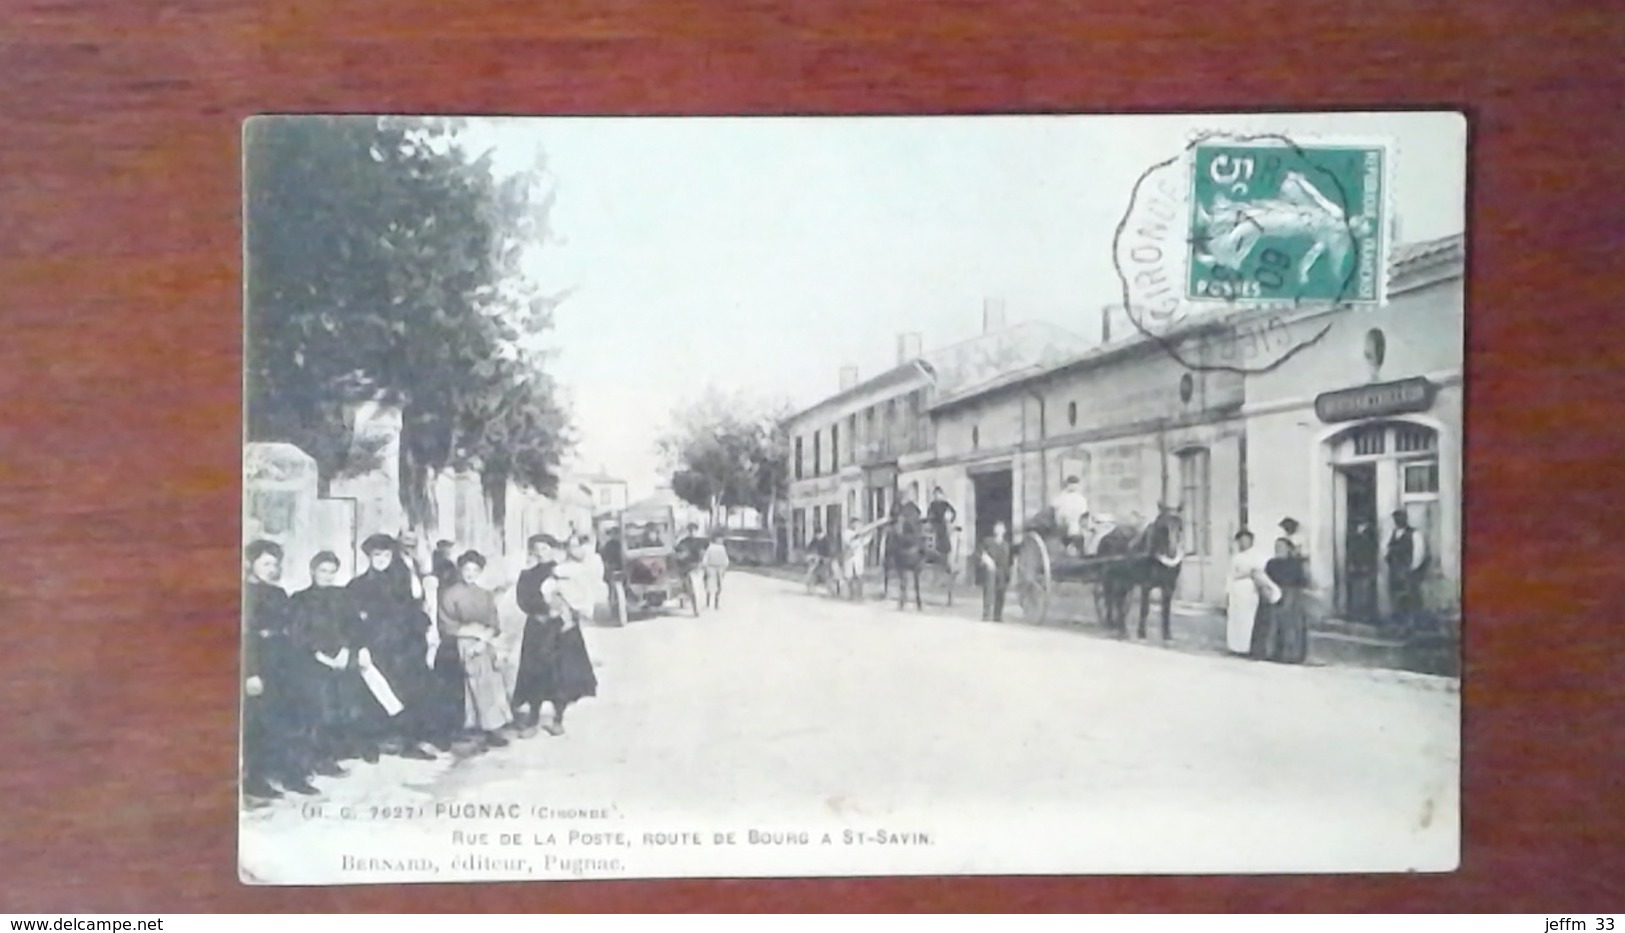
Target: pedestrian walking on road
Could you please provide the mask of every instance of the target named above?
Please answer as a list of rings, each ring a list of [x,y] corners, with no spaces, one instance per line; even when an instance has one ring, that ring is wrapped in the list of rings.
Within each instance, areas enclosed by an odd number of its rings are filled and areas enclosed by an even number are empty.
[[[723,532],[719,530],[714,532],[702,558],[702,563],[707,608],[719,608],[724,576],[731,564],[724,540]]]
[[[512,724],[513,717],[503,675],[504,653],[500,642],[501,630],[499,613],[493,594],[478,584],[487,562],[479,552],[471,550],[457,558],[459,581],[440,594],[440,638],[454,642],[464,673],[464,717],[459,726],[479,733],[486,747],[501,747],[509,744],[502,732]]]
[[[698,534],[698,524],[690,523],[687,527],[684,535],[675,545],[673,551],[674,562],[684,584],[687,598],[694,599],[697,607],[699,588],[696,578],[699,576],[704,553],[709,541]]]
[[[1011,580],[1012,554],[1005,523],[999,520],[994,526],[993,533],[981,545],[979,558],[983,571],[982,577],[983,599],[983,621],[1001,622],[1006,594]]]

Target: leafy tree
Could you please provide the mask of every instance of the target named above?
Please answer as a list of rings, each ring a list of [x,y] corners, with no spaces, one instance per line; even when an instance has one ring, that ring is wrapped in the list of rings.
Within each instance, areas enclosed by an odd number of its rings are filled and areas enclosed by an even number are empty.
[[[723,509],[745,507],[756,508],[770,528],[777,503],[788,493],[787,442],[781,426],[789,406],[724,395],[714,390],[674,413],[672,427],[658,441],[657,447],[671,472],[672,489],[681,499],[707,511],[715,522]]]
[[[522,273],[526,252],[544,240],[551,199],[542,163],[503,179],[493,174],[489,153],[474,158],[461,142],[459,121],[356,117],[262,119],[250,124],[246,137],[249,366],[246,405],[250,438],[293,441],[316,457],[323,480],[370,465],[351,463],[351,431],[344,418],[348,403],[370,398],[394,402],[402,408],[401,471],[403,505],[416,523],[429,517],[428,478],[440,468],[477,468],[493,488],[511,478],[548,493],[554,490],[559,461],[571,443],[569,420],[535,339],[549,329],[557,302]]]

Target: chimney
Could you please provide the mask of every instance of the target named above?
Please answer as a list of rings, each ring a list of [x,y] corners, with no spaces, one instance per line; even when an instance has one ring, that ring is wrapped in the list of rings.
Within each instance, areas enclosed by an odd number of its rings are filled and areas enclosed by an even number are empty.
[[[897,336],[897,364],[901,365],[922,356],[922,338],[920,333],[904,333]]]
[[[858,383],[859,379],[859,369],[855,366],[845,366],[840,369],[839,390],[843,392],[855,387]]]
[[[983,313],[983,334],[989,334],[1003,330],[1007,327],[1005,304],[1003,298],[985,298]]]

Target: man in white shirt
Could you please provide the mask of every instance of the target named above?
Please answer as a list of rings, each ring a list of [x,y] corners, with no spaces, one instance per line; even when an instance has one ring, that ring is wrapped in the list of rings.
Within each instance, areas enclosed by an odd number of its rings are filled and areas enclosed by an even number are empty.
[[[1076,476],[1067,476],[1062,491],[1054,503],[1054,510],[1057,521],[1061,523],[1063,539],[1067,545],[1077,547],[1082,554],[1089,554],[1088,530],[1089,502],[1082,489],[1081,480]]]

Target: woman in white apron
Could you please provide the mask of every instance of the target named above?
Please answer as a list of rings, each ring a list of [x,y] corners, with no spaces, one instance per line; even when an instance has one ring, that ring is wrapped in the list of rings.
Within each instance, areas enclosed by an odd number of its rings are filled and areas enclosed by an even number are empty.
[[[1235,654],[1248,655],[1252,653],[1254,630],[1261,599],[1273,603],[1280,599],[1279,590],[1265,573],[1265,567],[1271,555],[1255,546],[1254,536],[1244,528],[1235,535],[1235,552],[1232,558],[1230,578],[1227,589],[1227,616],[1226,639],[1228,649]]]

